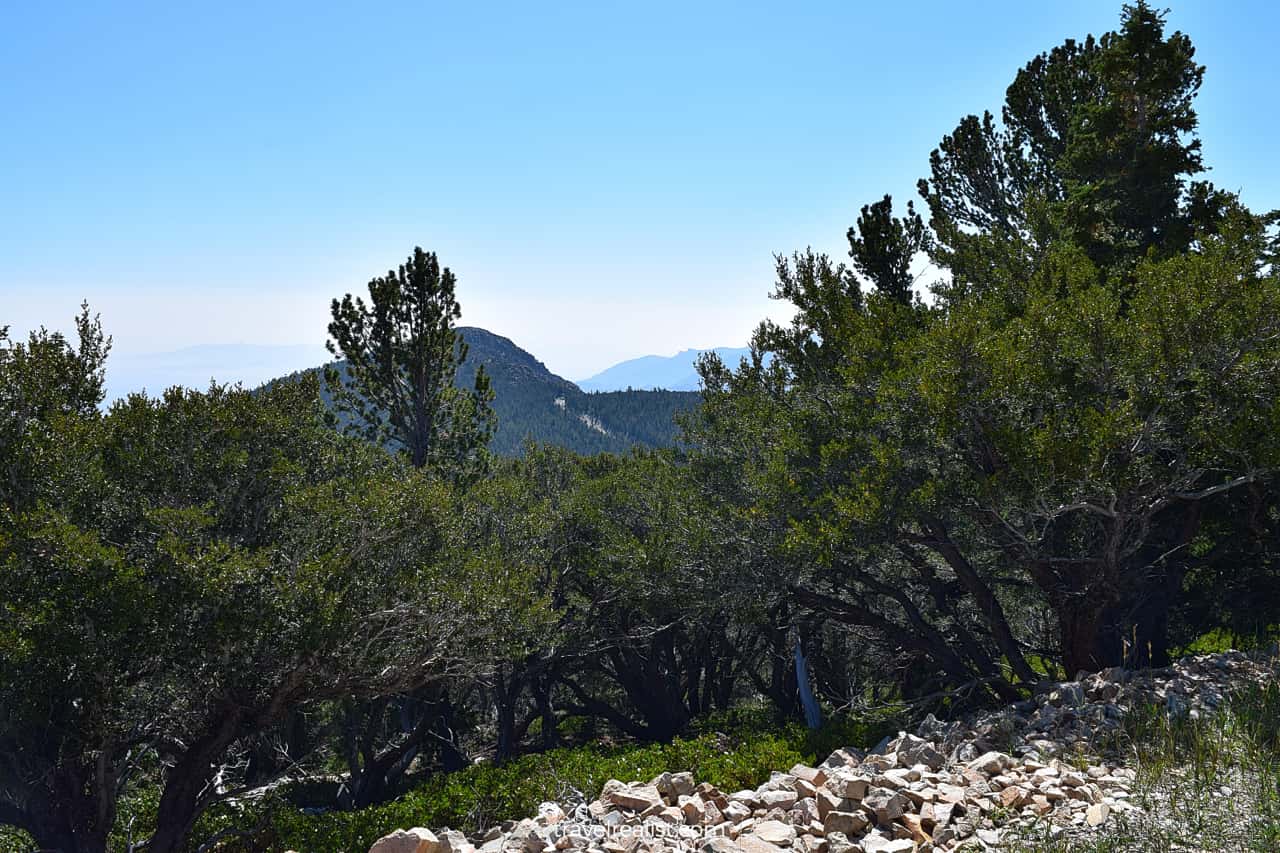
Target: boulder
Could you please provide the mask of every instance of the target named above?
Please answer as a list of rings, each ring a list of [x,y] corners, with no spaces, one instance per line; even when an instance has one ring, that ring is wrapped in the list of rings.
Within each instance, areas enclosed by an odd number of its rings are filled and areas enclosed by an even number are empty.
[[[438,847],[439,853],[474,853],[475,848],[463,833],[455,830],[444,830],[439,835],[439,842]]]
[[[915,849],[914,842],[904,839],[891,839],[877,833],[870,833],[860,841],[861,850],[865,853],[909,853]]]
[[[795,828],[788,824],[775,820],[765,820],[757,823],[753,826],[749,834],[761,840],[780,847],[789,847],[795,842],[797,835]]]
[[[546,846],[545,840],[538,834],[538,828],[533,820],[523,820],[510,829],[500,849],[517,853],[540,853]]]
[[[778,790],[768,790],[763,792],[760,796],[762,807],[768,809],[774,808],[789,809],[799,800],[798,794],[793,790],[780,789]]]
[[[685,795],[679,795],[677,803],[683,813],[686,823],[692,825],[702,825],[706,818],[706,805],[700,797]]]
[[[784,849],[751,833],[747,833],[739,836],[734,842],[737,853],[780,853]]]
[[[674,803],[682,795],[691,795],[695,789],[694,779],[692,773],[685,772],[677,773],[664,773],[652,780],[650,784],[668,801]]]
[[[397,830],[377,840],[370,849],[368,853],[440,853],[441,847],[440,842],[436,835],[426,828],[417,827],[407,830]]]
[[[861,802],[862,807],[870,814],[874,815],[877,823],[886,826],[899,817],[906,811],[910,803],[901,793],[883,788],[876,788],[869,791]]]
[[[870,780],[862,777],[855,777],[842,779],[834,779],[828,784],[832,790],[844,799],[861,800],[866,794],[870,786]]]
[[[860,845],[855,845],[845,834],[839,832],[829,833],[824,837],[827,845],[827,853],[854,853],[862,848]]]
[[[844,798],[843,798],[826,787],[818,789],[815,795],[815,800],[818,819],[823,820],[829,812],[840,809]]]
[[[826,778],[825,772],[816,768],[806,766],[801,764],[796,764],[788,772],[791,776],[809,783],[816,787],[822,785]]]
[[[1028,800],[1029,796],[1027,792],[1014,784],[1001,790],[998,796],[1002,806],[1006,808],[1015,809],[1020,807]]]
[[[1011,757],[1003,753],[990,751],[981,755],[967,764],[967,768],[990,776],[998,775],[1003,769],[1012,765],[1013,761]]]
[[[935,833],[945,828],[950,822],[957,808],[956,804],[948,803],[930,803],[929,816],[933,824],[928,828],[931,832]]]
[[[910,839],[919,844],[931,843],[932,839],[928,833],[924,829],[922,819],[920,815],[912,812],[906,812],[899,818],[899,822],[908,831]]]
[[[606,803],[633,811],[643,811],[655,806],[662,806],[664,801],[657,787],[652,785],[624,785],[608,792],[603,798]]]
[[[823,822],[824,835],[829,838],[832,833],[838,833],[850,837],[858,835],[865,830],[869,822],[865,813],[861,812],[831,811],[826,816]]]
[[[941,768],[945,762],[945,758],[939,750],[930,742],[919,737],[904,732],[899,734],[899,738],[890,744],[890,751],[897,753],[900,764],[908,767],[918,764],[922,764],[935,771]]]
[[[857,750],[847,748],[845,749],[839,749],[829,755],[827,759],[822,763],[819,769],[826,770],[842,767],[857,767],[861,762],[863,755]]]

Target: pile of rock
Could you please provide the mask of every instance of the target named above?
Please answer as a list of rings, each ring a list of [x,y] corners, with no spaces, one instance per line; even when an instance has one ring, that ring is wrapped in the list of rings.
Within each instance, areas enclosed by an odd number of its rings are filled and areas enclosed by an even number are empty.
[[[866,753],[851,748],[836,751],[817,767],[798,765],[751,790],[723,792],[684,773],[667,773],[647,782],[608,781],[597,800],[572,804],[545,803],[537,817],[493,828],[486,836],[470,840],[456,831],[405,830],[379,840],[369,853],[658,853],[663,850],[708,853],[884,853],[996,847],[1009,829],[1038,825],[1051,834],[1104,826],[1112,814],[1137,808],[1129,803],[1134,771],[1094,758],[1101,736],[1117,726],[1123,714],[1138,704],[1160,703],[1171,713],[1197,715],[1216,708],[1233,684],[1274,678],[1273,664],[1237,653],[1191,658],[1167,669],[1135,673],[1111,669],[1076,681],[1048,685],[1031,700],[945,725],[929,716],[915,735],[902,732]]]
[[[684,773],[665,774],[646,783],[608,781],[599,799],[566,812],[558,805],[545,803],[538,817],[495,831],[478,845],[478,853],[548,853],[565,850],[585,850],[600,853],[654,853],[671,850],[711,853],[779,853],[785,847],[801,853],[885,853],[953,849],[972,837],[989,844],[999,841],[995,825],[1015,816],[1055,820],[1058,825],[1103,823],[1112,810],[1127,808],[1129,772],[1098,765],[1079,769],[1055,760],[1046,763],[992,751],[961,766],[949,766],[936,744],[903,732],[878,752],[865,755],[855,750],[838,750],[818,767],[796,766],[752,790],[725,793]],[[477,848],[455,831],[435,835],[422,828],[391,835],[375,844],[370,853],[477,853]]]
[[[991,749],[1002,748],[1017,754],[1036,753],[1043,757],[1106,753],[1124,716],[1137,707],[1161,705],[1170,716],[1198,718],[1217,709],[1231,690],[1243,684],[1259,684],[1276,679],[1274,657],[1233,651],[1187,658],[1167,668],[1132,671],[1117,667],[1082,676],[1077,681],[1042,684],[1033,698],[995,711],[978,714],[944,724],[930,715],[920,725],[916,733],[934,742],[954,761],[966,762]]]

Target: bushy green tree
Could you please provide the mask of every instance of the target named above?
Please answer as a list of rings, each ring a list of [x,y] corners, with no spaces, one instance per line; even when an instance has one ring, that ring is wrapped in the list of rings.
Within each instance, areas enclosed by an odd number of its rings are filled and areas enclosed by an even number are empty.
[[[1120,30],[1080,42],[1070,40],[1026,64],[1009,87],[999,123],[990,113],[966,116],[930,156],[930,177],[919,182],[937,240],[931,244],[934,261],[949,272],[951,290],[983,287],[994,272],[1026,277],[1043,257],[1049,244],[1064,237],[1077,245],[1104,271],[1129,270],[1151,250],[1162,256],[1184,250],[1199,231],[1213,228],[1229,199],[1206,182],[1189,180],[1203,170],[1193,100],[1203,80],[1204,68],[1195,63],[1192,42],[1182,33],[1165,34],[1164,16],[1145,2],[1124,6]]]
[[[892,198],[887,194],[881,201],[863,207],[855,227],[849,229],[850,256],[858,273],[878,291],[901,303],[908,304],[916,297],[913,288],[916,277],[910,269],[917,256],[929,248],[929,233],[921,217],[915,211],[912,203],[908,202],[906,216],[900,219],[892,216]]]
[[[918,425],[897,418],[885,395],[896,379],[916,369],[909,349],[923,332],[928,313],[880,292],[854,298],[844,277],[830,275],[827,261],[801,255],[794,265],[781,260],[779,292],[800,296],[795,322],[788,329],[765,323],[755,337],[756,362],[732,374],[710,359],[703,367],[707,400],[700,443],[704,453],[721,453],[739,443],[756,449],[735,452],[732,467],[752,490],[739,493],[754,532],[776,555],[774,583],[783,582],[790,600],[862,633],[890,652],[891,667],[911,674],[922,691],[934,676],[953,686],[979,680],[1001,693],[1010,693],[1002,655],[1019,679],[1033,680],[999,596],[957,546],[955,534],[918,497],[919,480],[928,473],[928,463],[910,452],[920,437]],[[774,356],[765,367],[763,353]]]
[[[700,467],[756,519],[743,528],[774,549],[792,599],[873,639],[913,682],[904,689],[981,684],[1006,697],[1038,677],[1029,656],[1059,660],[1066,671],[1164,659],[1168,616],[1181,600],[1183,578],[1222,572],[1221,517],[1246,494],[1273,490],[1274,450],[1269,438],[1276,396],[1274,216],[1253,215],[1234,198],[1186,179],[1202,170],[1191,102],[1203,75],[1185,35],[1165,35],[1162,15],[1143,3],[1125,8],[1120,31],[1081,43],[1069,42],[1027,65],[1009,89],[1002,123],[970,115],[931,157],[932,177],[920,184],[931,214],[928,232],[911,215],[895,220],[889,198],[866,208],[849,233],[853,270],[810,252],[779,260],[776,294],[797,308],[789,327],[765,323],[754,337],[752,362],[734,372],[710,359],[702,366],[707,400],[695,439],[706,459]],[[931,306],[912,302],[906,284],[911,255],[923,248],[944,271]]]
[[[29,507],[38,503],[48,483],[41,480],[34,462],[57,450],[55,432],[60,427],[70,428],[97,421],[97,408],[103,400],[104,365],[112,343],[85,304],[75,318],[76,338],[74,344],[61,333],[42,328],[30,334],[26,341],[12,341],[7,327],[0,327],[0,506]]]
[[[935,443],[936,487],[961,523],[971,528],[972,545],[990,564],[1025,573],[1057,615],[1062,659],[1069,673],[1124,662],[1164,661],[1166,654],[1165,621],[1189,568],[1210,565],[1192,544],[1204,532],[1200,522],[1234,490],[1253,485],[1270,490],[1277,462],[1273,425],[1280,386],[1280,351],[1276,349],[1278,281],[1256,269],[1256,241],[1247,225],[1205,239],[1200,251],[1139,264],[1133,281],[1104,279],[1083,254],[1067,248],[1051,259],[1042,275],[1018,288],[1019,310],[1010,317],[1005,308],[1015,297],[997,289],[987,298],[959,306],[921,342],[920,372],[902,391],[916,435]]]
[[[304,707],[413,690],[464,665],[469,644],[482,644],[499,620],[486,586],[469,580],[477,564],[452,559],[453,495],[447,486],[329,430],[322,421],[315,383],[288,383],[257,392],[214,387],[204,394],[173,389],[157,400],[134,395],[100,414],[100,333],[92,322],[82,324],[80,346],[44,333],[8,348],[0,365],[0,384],[6,401],[19,400],[20,442],[5,444],[7,470],[23,472],[0,501],[0,822],[26,829],[44,849],[102,852],[114,828],[118,798],[138,785],[156,784],[160,791],[153,825],[132,828],[150,851],[182,850],[198,815],[243,786],[245,760],[254,741]]]
[[[627,736],[651,740],[669,739],[702,713],[725,709],[747,693],[761,656],[760,640],[769,636],[753,618],[762,610],[744,592],[745,545],[730,526],[718,523],[716,506],[704,500],[685,466],[669,452],[583,458],[556,448],[529,446],[523,458],[500,465],[491,477],[467,492],[468,547],[496,565],[526,565],[535,575],[553,621],[498,659],[485,685],[497,720],[493,740],[497,757],[503,761],[525,748],[554,746],[560,724],[566,717],[582,717]],[[542,731],[536,738],[528,734],[535,722]]]

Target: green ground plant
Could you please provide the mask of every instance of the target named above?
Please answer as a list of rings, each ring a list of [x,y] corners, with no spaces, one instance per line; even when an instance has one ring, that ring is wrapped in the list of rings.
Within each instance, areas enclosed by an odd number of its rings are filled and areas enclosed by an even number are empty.
[[[797,763],[817,763],[839,746],[869,746],[896,729],[898,720],[887,714],[871,720],[837,717],[815,732],[796,724],[777,725],[763,708],[739,708],[730,714],[699,720],[691,734],[668,743],[606,747],[594,744],[520,757],[501,766],[481,764],[453,774],[433,777],[420,787],[393,802],[365,810],[308,815],[282,808],[273,818],[267,834],[269,849],[362,851],[394,828],[420,825],[480,831],[501,822],[532,816],[542,801],[564,802],[580,795],[593,800],[608,779],[647,780],[667,771],[689,770],[699,779],[728,791],[757,786],[774,771],[787,769]]]

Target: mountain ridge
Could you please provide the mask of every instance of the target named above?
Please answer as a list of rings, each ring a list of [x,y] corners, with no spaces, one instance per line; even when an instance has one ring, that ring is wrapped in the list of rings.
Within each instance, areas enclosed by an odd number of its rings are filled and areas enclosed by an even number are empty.
[[[589,391],[551,371],[541,360],[506,337],[479,327],[465,326],[456,329],[469,346],[468,358],[457,368],[456,385],[472,387],[477,366],[485,365],[495,393],[493,407],[499,420],[490,450],[502,456],[521,456],[526,440],[564,447],[584,455],[627,452],[634,447],[650,448],[672,446],[679,442],[675,417],[696,407],[701,394],[688,390],[629,390]],[[117,359],[108,372],[108,402],[143,389],[154,396],[175,385],[203,390],[214,380],[254,387],[320,371],[329,358],[321,346],[208,344],[167,352],[131,355]]]
[[[498,424],[489,448],[497,455],[514,457],[522,455],[526,441],[559,446],[586,455],[601,453],[625,453],[634,448],[657,448],[677,445],[679,432],[675,417],[696,407],[702,398],[699,392],[638,390],[607,392],[587,392],[574,383],[550,371],[544,363],[506,337],[481,328],[467,326],[456,329],[468,345],[468,355],[456,372],[455,385],[461,388],[472,388],[477,367],[484,365],[494,392],[493,407]],[[302,372],[320,371],[319,366]]]
[[[507,338],[479,327],[458,327],[458,331],[469,346],[468,357],[459,368],[455,381],[460,388],[473,385],[476,365],[484,364],[495,393],[493,407],[499,423],[490,449],[499,455],[520,456],[525,440],[558,445],[585,454],[604,452],[622,453],[634,447],[674,446],[679,434],[673,417],[696,406],[700,399],[698,392],[646,391],[591,393],[549,370],[542,362]]]
[[[696,369],[697,358],[705,353],[714,352],[727,364],[734,365],[750,351],[745,347],[718,347],[707,349],[685,349],[671,356],[647,355],[623,361],[578,382],[579,387],[587,391],[621,391],[629,389],[642,390],[661,389],[675,391],[700,391],[700,378]]]

